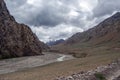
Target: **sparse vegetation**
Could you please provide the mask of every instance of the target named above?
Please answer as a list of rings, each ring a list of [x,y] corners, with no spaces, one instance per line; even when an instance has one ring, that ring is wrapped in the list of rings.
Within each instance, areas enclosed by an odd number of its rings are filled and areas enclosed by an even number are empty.
[[[97,74],[94,74],[97,79],[100,80],[106,80],[106,79],[103,74],[99,73],[95,73]]]
[[[75,57],[78,59],[76,59],[60,62],[58,62],[30,69],[27,69],[16,72],[0,75],[0,79],[3,78],[7,78],[10,80],[52,80],[58,76],[65,76],[70,75],[74,73],[77,73],[81,71],[87,71],[93,69],[94,69],[99,66],[108,64],[112,62],[114,60],[120,58],[120,48],[119,50],[120,44],[120,13],[116,13],[118,14],[114,15],[111,17],[102,22],[94,28],[89,29],[82,33],[78,33],[74,35],[70,38],[66,39],[65,43],[54,46],[53,49],[49,50],[51,52],[61,52],[71,54]],[[0,13],[1,17],[1,21],[0,25],[1,29],[0,34],[1,32],[1,37],[0,41],[3,43],[1,47],[0,54],[0,58],[6,58],[26,56],[38,55],[38,54],[42,55],[42,48],[48,48],[40,41],[39,43],[39,39],[37,37],[31,30],[27,25],[17,23],[14,19],[10,14],[3,0],[0,1],[2,5],[0,5],[1,12]],[[106,79],[103,74],[99,73],[94,74],[94,76],[99,80],[106,80]],[[27,59],[31,62],[33,59],[34,58],[30,59]],[[11,63],[10,65],[10,69],[14,68],[16,67],[11,67]],[[47,62],[50,61],[47,57]],[[27,60],[25,64],[27,64],[28,66],[28,64]],[[20,66],[21,68],[22,63],[18,62],[21,64]],[[38,62],[34,61],[32,62],[36,63]],[[15,64],[13,64],[18,66],[20,65]],[[39,60],[40,62],[40,58],[36,60]]]
[[[98,50],[97,53],[98,54],[100,55],[94,55],[88,56],[84,58],[79,58],[67,61],[57,63],[49,64],[45,66],[35,68],[23,70],[18,72],[11,73],[2,75],[0,75],[0,77],[5,78],[7,78],[11,80],[34,80],[32,79],[37,80],[54,80],[56,77],[61,76],[66,76],[70,75],[74,73],[77,73],[84,70],[84,71],[88,71],[89,70],[94,69],[99,66],[104,65],[106,65],[112,62],[114,61],[112,60],[118,59],[120,57],[120,53],[117,53],[113,51],[114,52],[110,52],[106,54],[105,53],[101,55]]]
[[[87,57],[87,53],[83,53],[85,52],[81,53],[74,53],[73,56],[77,58],[83,58]]]

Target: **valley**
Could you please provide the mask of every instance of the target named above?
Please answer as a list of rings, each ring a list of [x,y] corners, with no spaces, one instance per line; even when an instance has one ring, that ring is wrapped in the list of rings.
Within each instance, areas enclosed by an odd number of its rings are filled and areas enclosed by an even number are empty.
[[[27,0],[22,0],[23,2],[19,5],[20,9],[21,9],[20,13],[15,9],[18,14],[23,16],[14,16],[18,19],[23,20],[24,24],[20,23],[10,13],[7,8],[8,4],[4,0],[0,0],[0,80],[119,80],[120,74],[120,17],[120,12],[111,13],[107,18],[105,14],[101,19],[105,19],[102,22],[99,18],[97,23],[97,17],[93,14],[90,15],[89,13],[85,14],[83,17],[79,15],[83,14],[87,12],[83,10],[80,11],[76,9],[71,9],[78,5],[78,9],[90,7],[87,6],[89,2],[81,5],[76,3],[74,6],[72,5],[75,1],[71,2],[69,6],[69,2],[64,2],[64,0],[52,0],[55,5],[51,7],[52,1],[43,4],[46,6],[41,6],[35,4],[37,0],[33,1]],[[92,22],[99,25],[91,27],[90,24],[92,25]],[[26,14],[28,15],[23,14],[25,11],[33,15]],[[16,0],[12,5],[18,5]],[[20,6],[25,3],[29,6]],[[34,10],[37,10],[37,14],[34,14]],[[55,11],[61,11],[58,15]],[[41,3],[47,0],[41,0],[40,3]],[[63,3],[67,4],[66,8]],[[93,17],[95,21],[91,20]],[[49,10],[49,8],[50,7],[53,9]],[[88,18],[91,21],[87,21]],[[8,0],[9,4],[11,1]],[[55,3],[54,1],[59,1]],[[40,9],[40,14],[38,13]]]
[[[39,80],[53,80],[57,78],[58,77],[65,76],[63,77],[67,76],[77,73],[81,72],[82,71],[87,71],[96,69],[98,66],[102,66],[107,65],[111,63],[115,60],[119,59],[120,55],[119,53],[114,52],[114,53],[112,52],[110,53],[105,54],[107,53],[105,53],[101,55],[101,54],[99,55],[95,55],[83,58],[78,58],[65,61],[60,62],[56,62],[49,64],[44,65],[42,66],[38,66],[33,68],[29,68],[25,69],[10,73],[5,74],[1,74],[0,77],[1,79],[10,80],[34,80],[32,79]],[[58,56],[59,59],[60,57],[60,55],[56,55]],[[53,59],[57,59],[55,57],[55,55]],[[47,59],[49,60],[48,62],[51,60]]]
[[[30,69],[36,67],[44,66],[49,64],[52,63],[59,62],[67,60],[73,59],[75,58],[70,55],[66,55],[57,53],[53,53],[46,52],[42,53],[45,55],[37,56],[26,57],[16,58],[1,60],[0,63],[0,74],[2,74],[14,72],[23,70]]]

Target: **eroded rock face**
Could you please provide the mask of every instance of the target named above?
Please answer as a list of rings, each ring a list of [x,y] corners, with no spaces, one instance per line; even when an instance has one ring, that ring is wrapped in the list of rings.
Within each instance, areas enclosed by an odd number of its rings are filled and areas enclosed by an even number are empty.
[[[42,54],[41,51],[42,53],[41,45],[40,47],[41,43],[34,33],[31,30],[27,25],[17,23],[14,18],[14,17],[9,14],[9,11],[8,11],[5,3],[4,0],[0,0],[0,58],[5,58],[16,57],[27,56],[38,55]]]

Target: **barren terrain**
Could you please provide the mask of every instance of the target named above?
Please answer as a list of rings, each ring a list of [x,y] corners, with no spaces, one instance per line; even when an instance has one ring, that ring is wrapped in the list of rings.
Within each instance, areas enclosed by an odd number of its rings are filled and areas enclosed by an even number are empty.
[[[21,70],[14,72],[5,74],[1,74],[0,77],[1,79],[6,80],[53,80],[58,77],[61,76],[67,76],[78,73],[82,71],[87,71],[96,69],[97,67],[107,65],[113,62],[113,60],[115,60],[119,58],[120,57],[120,53],[113,52],[109,53],[103,54],[98,55],[90,56],[83,58],[79,58],[73,59],[69,58],[72,60],[63,61],[61,62],[62,61],[57,62],[53,60],[60,60],[61,56],[60,56],[61,54],[54,54],[52,57],[52,61],[55,63],[48,64],[48,62],[52,62],[51,61],[50,57],[49,59],[44,57],[43,58],[47,60],[47,65],[44,65],[40,66],[40,64],[37,66],[33,68],[23,68],[23,70]],[[36,64],[35,60],[38,59],[36,60],[40,61],[40,57],[38,58],[36,58],[37,56],[34,58],[31,57],[31,60],[29,64],[31,64],[31,61],[33,61],[34,65]],[[15,70],[15,67],[14,66],[10,67],[10,66],[6,68],[2,68],[4,69],[8,69],[7,68],[10,70],[9,68],[14,68]],[[23,62],[26,61],[21,58],[20,63],[23,60]],[[28,66],[28,62],[27,65],[25,63],[24,65]],[[26,58],[29,59],[29,58],[30,57]],[[57,55],[57,57],[55,56]],[[18,61],[19,63],[19,60]]]
[[[0,74],[3,74],[17,71],[24,70],[27,68],[27,69],[30,68],[41,66],[56,62],[58,62],[66,60],[72,59],[74,58],[70,55],[58,54],[54,53],[50,53],[46,52],[47,53],[43,53],[45,54],[41,56],[42,55],[38,56],[26,57],[19,58],[7,59],[0,61]]]

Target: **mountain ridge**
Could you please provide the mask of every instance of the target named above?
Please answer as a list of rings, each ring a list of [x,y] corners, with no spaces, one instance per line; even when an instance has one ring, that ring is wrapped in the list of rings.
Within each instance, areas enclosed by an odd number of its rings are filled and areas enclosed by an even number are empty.
[[[120,35],[119,36],[120,32],[120,12],[117,12],[117,13],[106,19],[94,27],[86,31],[77,33],[72,36],[66,40],[61,44],[53,46],[52,47],[51,49],[57,51],[61,52],[65,52],[70,53],[76,51],[77,48],[78,52],[81,52],[81,50],[88,50],[88,48],[92,48],[93,47],[103,45],[107,45],[105,46],[110,48],[114,47],[118,47],[120,46],[119,41],[120,43],[120,37],[119,39]],[[83,48],[85,49],[82,49]]]
[[[106,19],[104,21],[97,25],[98,25],[82,33],[77,33],[71,37],[66,40],[69,41],[69,39],[70,39],[75,36],[78,37],[79,39],[83,39],[83,38],[80,37],[86,37],[86,35],[89,35],[89,37],[87,36],[86,42],[87,40],[90,40],[91,38],[93,38],[93,37],[100,37],[103,36],[108,33],[108,31],[111,32],[113,31],[113,29],[115,30],[115,28],[114,27],[110,27],[109,25],[114,24],[116,21],[119,21],[120,22],[120,12],[117,12],[116,14]],[[115,26],[117,31],[120,31],[120,27],[119,26],[118,27],[117,26]],[[107,29],[105,29],[106,27]],[[105,32],[104,30],[106,30]],[[103,33],[102,35],[101,33]],[[84,39],[83,41],[85,41]],[[77,39],[77,38],[74,38]],[[109,29],[107,30],[107,29]],[[80,35],[82,35],[80,36]],[[100,31],[101,31],[101,32]],[[102,31],[103,31],[103,32]],[[95,32],[96,32],[96,33]],[[98,32],[98,33],[97,33]],[[97,34],[96,33],[97,33]]]

